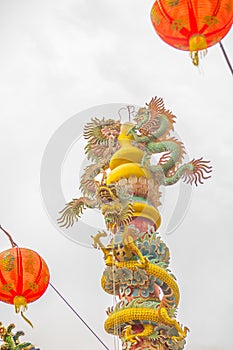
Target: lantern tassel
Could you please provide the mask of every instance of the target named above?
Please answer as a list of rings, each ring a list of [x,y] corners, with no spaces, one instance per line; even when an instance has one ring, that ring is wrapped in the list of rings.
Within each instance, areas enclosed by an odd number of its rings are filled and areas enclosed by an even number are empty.
[[[27,306],[26,298],[23,296],[16,296],[14,299],[15,312],[18,313],[20,312],[23,319],[33,328],[33,323],[32,325],[31,321],[22,313],[26,311],[28,307]]]
[[[24,320],[33,328],[33,324],[31,322],[23,313],[23,311],[21,311],[21,315]]]
[[[201,58],[205,56],[207,53],[207,45],[206,38],[204,35],[200,34],[195,34],[190,37],[189,42],[190,55],[193,63],[196,66],[200,65],[199,64],[199,53],[200,51],[200,56]]]
[[[200,58],[203,58],[207,53],[207,48],[206,50],[198,51],[191,51],[190,54],[192,61],[192,62],[195,66],[199,66],[199,55],[200,53]]]

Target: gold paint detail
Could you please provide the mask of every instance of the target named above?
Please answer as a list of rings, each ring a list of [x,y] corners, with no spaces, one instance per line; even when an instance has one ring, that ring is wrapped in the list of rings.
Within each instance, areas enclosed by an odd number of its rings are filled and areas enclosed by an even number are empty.
[[[155,310],[148,308],[131,308],[123,310],[118,311],[110,315],[105,322],[104,327],[106,332],[115,335],[119,335],[120,329],[121,328],[128,323],[133,324],[138,322],[138,321],[155,323],[157,324],[162,323],[171,327],[175,327],[179,335],[177,336],[172,336],[172,340],[177,341],[184,339],[189,331],[187,327],[182,328],[178,322],[173,318],[168,315],[166,308],[162,307]]]

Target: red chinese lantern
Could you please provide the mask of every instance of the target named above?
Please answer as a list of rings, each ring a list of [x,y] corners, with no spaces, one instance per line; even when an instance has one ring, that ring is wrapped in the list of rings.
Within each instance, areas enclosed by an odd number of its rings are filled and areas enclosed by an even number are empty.
[[[14,304],[16,313],[21,312],[21,316],[31,324],[22,313],[27,309],[27,304],[40,298],[47,288],[49,283],[50,274],[47,265],[41,256],[31,249],[14,247],[0,253],[0,300],[7,303]]]
[[[203,50],[203,54],[207,53],[207,48],[217,43],[225,36],[232,26],[233,18],[233,4],[232,0],[157,0],[154,4],[151,11],[151,19],[154,27],[159,36],[168,44],[176,48],[183,50],[189,50],[191,55],[192,60],[195,66],[199,64],[199,60],[198,51]]]

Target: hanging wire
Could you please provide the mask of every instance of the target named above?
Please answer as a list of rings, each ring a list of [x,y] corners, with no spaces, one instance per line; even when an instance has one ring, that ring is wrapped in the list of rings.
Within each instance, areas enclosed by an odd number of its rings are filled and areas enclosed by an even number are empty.
[[[232,75],[233,75],[233,70],[230,60],[227,55],[227,54],[224,48],[222,43],[221,42],[220,40],[219,44],[225,58],[230,70]]]
[[[12,248],[17,247],[19,247],[17,245],[13,240],[12,236],[0,225],[0,229],[5,233],[10,241],[10,242],[12,246]]]
[[[105,349],[109,350],[109,349],[99,337],[91,328],[78,313],[68,302],[54,286],[51,282],[49,284],[52,288],[57,294],[65,303],[71,310],[79,319],[89,330],[98,340],[103,346]]]

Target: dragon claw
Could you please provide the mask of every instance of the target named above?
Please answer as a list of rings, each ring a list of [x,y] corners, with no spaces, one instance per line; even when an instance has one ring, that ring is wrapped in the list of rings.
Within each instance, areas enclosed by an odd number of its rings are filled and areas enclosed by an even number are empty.
[[[148,264],[148,261],[145,257],[143,260],[142,258],[139,262],[135,263],[135,266],[141,269],[145,269],[146,268]]]
[[[136,125],[135,125],[129,129],[126,134],[127,136],[135,132],[136,128]]]
[[[65,207],[58,213],[62,215],[57,219],[57,221],[60,227],[67,227],[65,228],[71,227],[74,225],[75,221],[79,221],[78,220],[83,213],[83,209],[94,207],[95,203],[96,204],[94,200],[92,200],[87,197],[81,197],[77,199],[74,199],[65,205]]]
[[[122,330],[122,334],[125,338],[127,342],[128,341],[133,344],[136,344],[139,340],[137,336],[137,334],[133,334],[131,333],[132,329],[132,325],[127,325],[126,327],[125,325],[123,332]]]
[[[198,183],[203,184],[203,180],[205,180],[211,177],[211,175],[206,176],[206,174],[210,174],[212,171],[212,166],[209,165],[210,162],[208,161],[203,160],[203,157],[202,157],[198,159],[194,159],[189,163],[188,163],[191,167],[191,169],[186,169],[182,177],[183,177],[185,182],[189,184],[190,183],[191,184],[194,182],[197,187]]]

